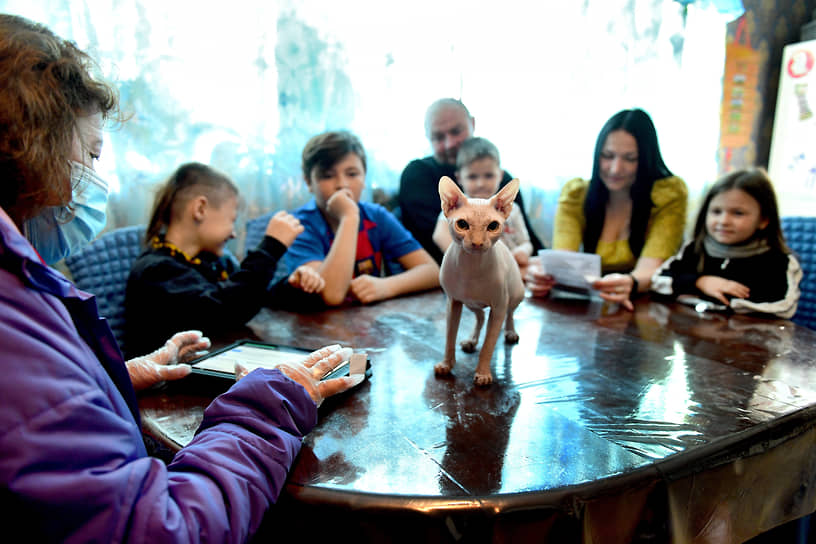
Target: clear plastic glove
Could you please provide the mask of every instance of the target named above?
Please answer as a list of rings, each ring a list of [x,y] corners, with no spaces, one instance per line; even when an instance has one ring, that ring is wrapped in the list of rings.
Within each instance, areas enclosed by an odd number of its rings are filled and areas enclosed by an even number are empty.
[[[337,345],[330,345],[313,352],[300,362],[288,362],[282,363],[277,366],[286,376],[303,386],[318,407],[324,399],[352,388],[362,382],[365,378],[365,374],[358,374],[325,380],[320,379],[343,362],[349,359],[354,351],[350,348]],[[235,370],[236,380],[240,379],[247,375],[251,369],[236,363]]]
[[[188,375],[191,371],[191,367],[183,363],[205,354],[211,345],[210,339],[204,337],[202,331],[185,331],[176,334],[166,342],[164,346],[148,355],[135,358],[126,362],[128,373],[135,389],[140,390],[145,389],[163,381],[180,379]]]

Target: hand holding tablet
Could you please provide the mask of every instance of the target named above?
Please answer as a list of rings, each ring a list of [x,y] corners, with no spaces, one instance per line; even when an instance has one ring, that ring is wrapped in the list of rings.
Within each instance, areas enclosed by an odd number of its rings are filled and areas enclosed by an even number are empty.
[[[313,352],[300,363],[292,362],[284,362],[277,366],[284,374],[304,387],[318,407],[325,398],[348,390],[362,382],[365,378],[365,374],[361,373],[332,377],[339,366],[349,367],[350,358],[354,357],[352,349],[347,347],[343,348],[338,345],[332,345]]]
[[[354,353],[351,347],[343,347],[338,344],[327,346],[311,352],[304,349],[247,340],[242,340],[206,355],[192,362],[192,373],[234,381],[241,378],[256,368],[278,368],[290,378],[304,386],[318,406],[325,398],[356,386],[364,380],[371,365],[365,353]]]

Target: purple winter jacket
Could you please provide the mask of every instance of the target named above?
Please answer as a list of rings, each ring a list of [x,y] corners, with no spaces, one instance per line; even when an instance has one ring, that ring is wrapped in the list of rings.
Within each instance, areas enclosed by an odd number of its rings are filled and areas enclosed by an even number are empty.
[[[136,397],[119,350],[105,320],[98,316],[94,297],[77,289],[71,282],[43,262],[0,207],[0,391],[0,506],[2,517],[24,532],[30,541],[91,542],[243,542],[257,529],[266,510],[278,497],[304,436],[316,423],[317,409],[303,387],[276,371],[254,371],[210,404],[194,440],[176,455],[169,467],[146,454],[140,431]]]

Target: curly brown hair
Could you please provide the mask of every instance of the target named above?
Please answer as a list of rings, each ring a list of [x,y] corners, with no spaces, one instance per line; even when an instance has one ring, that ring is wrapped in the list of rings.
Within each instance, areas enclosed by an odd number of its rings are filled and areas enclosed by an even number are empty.
[[[71,201],[70,168],[71,151],[78,118],[100,112],[104,120],[120,119],[118,91],[97,76],[98,68],[93,59],[74,44],[57,36],[47,27],[17,16],[0,13],[0,205],[19,226],[25,219],[35,216],[46,206],[67,204]]]

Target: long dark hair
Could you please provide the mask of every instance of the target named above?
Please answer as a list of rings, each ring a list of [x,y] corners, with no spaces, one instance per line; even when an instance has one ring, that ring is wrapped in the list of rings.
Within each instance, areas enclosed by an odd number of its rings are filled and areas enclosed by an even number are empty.
[[[238,195],[238,190],[234,183],[224,174],[205,164],[190,162],[182,165],[173,173],[160,189],[156,196],[151,217],[145,235],[145,244],[149,244],[154,237],[163,235],[173,219],[180,214],[187,202],[200,195],[204,195],[216,206],[222,202],[227,195]]]
[[[714,183],[709,189],[698,213],[694,229],[694,248],[697,255],[704,255],[703,243],[707,233],[706,224],[706,217],[711,200],[717,195],[732,189],[742,190],[756,200],[759,205],[761,218],[766,219],[768,223],[766,227],[757,231],[752,238],[764,238],[772,248],[787,254],[791,252],[785,240],[781,225],[778,205],[772,183],[764,169],[756,167],[734,171],[724,176]]]
[[[638,150],[638,165],[636,178],[630,190],[633,203],[630,223],[629,246],[635,258],[639,257],[645,242],[646,231],[652,208],[651,192],[655,181],[673,175],[664,163],[660,152],[656,130],[650,116],[640,108],[619,111],[607,121],[599,133],[595,146],[592,176],[584,203],[584,214],[586,222],[583,238],[583,252],[594,253],[604,225],[606,206],[609,199],[609,190],[600,178],[600,157],[609,134],[618,130],[624,130],[636,139]]]

